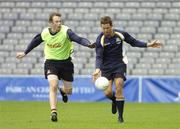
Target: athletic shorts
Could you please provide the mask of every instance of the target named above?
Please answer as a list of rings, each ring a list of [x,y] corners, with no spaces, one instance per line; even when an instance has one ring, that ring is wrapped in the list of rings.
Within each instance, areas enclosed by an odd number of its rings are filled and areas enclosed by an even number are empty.
[[[101,76],[103,76],[107,78],[109,79],[107,80],[114,80],[114,78],[119,78],[119,77],[123,79],[125,82],[126,78],[126,71],[127,67],[126,64],[122,64],[119,66],[109,68],[105,68],[101,69]]]
[[[73,80],[74,70],[74,66],[72,62],[71,63],[71,58],[66,59],[68,60],[46,60],[44,66],[44,71],[45,77],[47,80],[47,76],[51,74],[57,75],[60,81],[61,79],[63,80],[72,82]]]

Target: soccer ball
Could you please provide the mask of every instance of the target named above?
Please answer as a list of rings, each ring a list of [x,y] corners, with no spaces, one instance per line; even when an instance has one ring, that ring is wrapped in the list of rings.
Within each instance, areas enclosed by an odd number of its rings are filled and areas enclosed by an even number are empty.
[[[107,78],[105,77],[100,77],[96,79],[95,83],[95,87],[100,90],[103,90],[107,89],[107,88],[109,84],[109,82]]]

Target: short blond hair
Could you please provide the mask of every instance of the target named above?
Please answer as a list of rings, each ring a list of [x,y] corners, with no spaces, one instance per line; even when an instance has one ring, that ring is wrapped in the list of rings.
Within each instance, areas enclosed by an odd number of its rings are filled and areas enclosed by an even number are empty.
[[[49,22],[52,22],[53,21],[53,17],[56,16],[61,17],[61,14],[57,12],[54,12],[50,14],[49,17]]]

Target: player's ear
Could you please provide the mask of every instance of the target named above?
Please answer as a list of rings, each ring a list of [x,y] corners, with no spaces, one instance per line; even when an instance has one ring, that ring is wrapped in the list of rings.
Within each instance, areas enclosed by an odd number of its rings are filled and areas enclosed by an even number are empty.
[[[48,26],[52,26],[53,23],[51,22],[47,23],[50,25]]]

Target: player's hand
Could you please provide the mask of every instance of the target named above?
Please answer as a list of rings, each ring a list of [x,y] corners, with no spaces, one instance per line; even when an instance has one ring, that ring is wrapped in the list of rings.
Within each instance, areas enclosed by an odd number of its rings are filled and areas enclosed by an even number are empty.
[[[161,40],[154,40],[152,41],[148,43],[147,42],[147,47],[158,48],[162,47],[164,45],[159,41]]]
[[[93,79],[94,83],[95,81],[99,76],[100,78],[101,72],[99,68],[98,68],[94,71],[93,75]]]
[[[91,43],[93,44],[89,44],[88,47],[91,48],[95,48],[96,47],[96,43]]]
[[[26,54],[23,52],[18,52],[17,51],[16,58],[20,59],[24,57]]]

